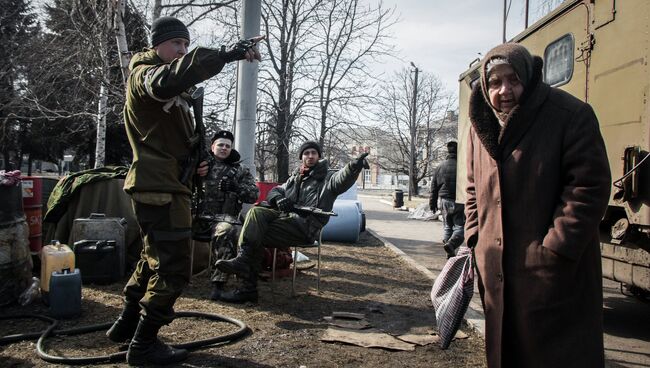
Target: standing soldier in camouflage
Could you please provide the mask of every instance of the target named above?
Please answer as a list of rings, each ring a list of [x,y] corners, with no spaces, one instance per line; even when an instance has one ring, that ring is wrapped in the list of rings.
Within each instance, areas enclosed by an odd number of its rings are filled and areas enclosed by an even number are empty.
[[[153,22],[151,30],[152,47],[134,55],[130,63],[124,111],[125,127],[133,153],[133,161],[125,181],[124,190],[131,195],[134,210],[143,241],[142,256],[124,290],[125,302],[122,313],[107,333],[109,340],[122,343],[130,340],[126,361],[131,365],[162,365],[180,362],[188,356],[187,350],[172,348],[156,338],[161,327],[172,322],[175,316],[173,306],[190,279],[191,191],[193,173],[204,176],[208,173],[207,161],[199,163],[198,144],[191,144],[205,138],[197,133],[189,108],[197,101],[190,96],[194,85],[218,74],[226,63],[245,59],[249,61],[261,60],[255,44],[264,37],[239,42],[229,49],[213,49],[198,47],[188,52],[190,39],[187,27],[175,17],[160,17]]]
[[[254,203],[259,195],[259,190],[249,169],[240,165],[240,154],[232,146],[235,138],[231,132],[223,130],[218,132],[213,136],[211,148],[214,160],[205,182],[205,199],[204,210],[214,221],[211,237],[211,264],[213,265],[219,260],[228,260],[234,258],[237,254],[237,239],[241,225],[239,218],[243,203]],[[214,268],[211,278],[213,286],[210,296],[211,300],[219,300],[230,275]]]

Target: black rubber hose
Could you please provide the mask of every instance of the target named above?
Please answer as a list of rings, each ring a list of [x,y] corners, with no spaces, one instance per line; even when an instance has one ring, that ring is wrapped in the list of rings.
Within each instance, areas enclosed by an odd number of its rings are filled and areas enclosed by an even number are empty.
[[[119,352],[108,355],[89,357],[65,357],[50,355],[45,352],[44,343],[47,338],[52,336],[69,335],[76,335],[103,330],[107,330],[113,323],[108,323],[86,326],[64,330],[55,330],[58,324],[58,320],[42,315],[27,315],[0,316],[0,320],[29,318],[42,320],[50,323],[47,329],[41,332],[33,333],[12,335],[0,337],[0,345],[4,345],[15,342],[25,340],[31,340],[38,337],[38,341],[36,347],[38,356],[42,359],[51,363],[76,365],[87,364],[114,363],[124,361],[126,357],[126,351]],[[225,322],[236,325],[239,329],[231,333],[206,339],[171,345],[176,348],[181,348],[189,350],[195,350],[201,347],[222,343],[228,343],[233,342],[247,334],[249,330],[247,325],[241,321],[236,319],[215,314],[189,311],[176,312],[176,317],[190,317],[203,318],[214,321]]]

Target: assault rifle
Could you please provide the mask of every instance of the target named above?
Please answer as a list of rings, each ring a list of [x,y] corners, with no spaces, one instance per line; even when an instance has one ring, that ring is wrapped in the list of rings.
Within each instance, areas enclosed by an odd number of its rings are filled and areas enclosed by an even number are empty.
[[[190,91],[195,122],[195,133],[190,140],[190,147],[192,147],[192,151],[184,163],[180,181],[186,185],[193,176],[195,178],[192,182],[192,190],[194,195],[192,212],[193,216],[192,227],[192,236],[194,240],[203,241],[210,241],[212,220],[203,215],[204,209],[204,197],[203,178],[196,173],[199,163],[206,160],[211,165],[211,156],[208,152],[205,142],[205,128],[203,124],[203,87],[199,87]]]
[[[299,213],[307,213],[316,215],[329,216],[338,216],[338,214],[332,211],[325,211],[317,207],[309,206],[300,206],[294,205],[291,212]],[[271,208],[275,208],[267,201],[261,201],[258,205],[262,207]]]
[[[192,151],[188,157],[183,163],[182,168],[182,172],[180,178],[181,183],[187,184],[192,176],[195,176],[194,181],[194,188],[198,188],[198,193],[202,195],[202,181],[200,176],[196,175],[196,170],[200,162],[205,161],[211,162],[211,156],[208,152],[205,142],[205,128],[203,124],[203,87],[198,87],[191,91],[192,106],[195,120],[195,134],[189,139],[189,146],[192,147]]]
[[[307,212],[315,215],[332,216],[338,216],[338,214],[332,211],[325,211],[321,209],[316,207],[306,206],[294,206],[294,211],[297,212]]]

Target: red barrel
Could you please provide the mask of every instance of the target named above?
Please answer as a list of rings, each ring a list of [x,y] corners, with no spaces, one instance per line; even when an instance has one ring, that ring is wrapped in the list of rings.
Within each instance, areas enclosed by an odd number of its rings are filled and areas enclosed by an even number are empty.
[[[42,177],[36,177],[26,176],[21,178],[22,184],[22,189],[23,205],[24,211],[29,228],[29,233],[30,249],[33,254],[38,254],[42,247]]]
[[[257,204],[265,200],[270,190],[279,185],[279,183],[273,182],[256,182],[256,186],[257,186],[260,192],[260,194],[256,203]]]

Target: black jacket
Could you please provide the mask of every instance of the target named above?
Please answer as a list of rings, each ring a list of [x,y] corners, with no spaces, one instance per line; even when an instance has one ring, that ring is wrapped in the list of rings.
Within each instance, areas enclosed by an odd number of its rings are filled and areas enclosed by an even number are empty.
[[[298,168],[283,185],[272,189],[267,196],[267,201],[273,205],[281,197],[285,197],[291,200],[296,205],[320,208],[324,211],[331,211],[336,198],[354,185],[362,168],[349,163],[342,169],[338,171],[330,171],[328,161],[321,158],[305,178],[301,178]],[[297,216],[298,221],[303,223],[307,236],[313,239],[321,228],[329,221],[329,216],[318,216],[317,215]]]
[[[432,178],[431,189],[431,200],[437,201],[438,197],[446,199],[455,200],[456,194],[456,166],[457,164],[456,153],[450,153],[445,161],[437,167]]]

